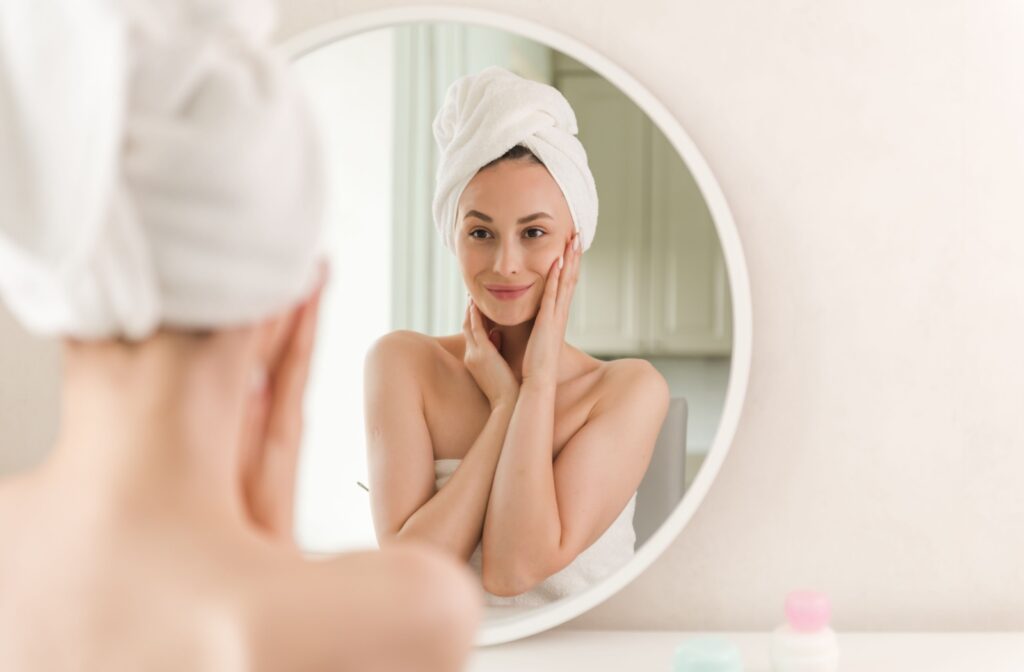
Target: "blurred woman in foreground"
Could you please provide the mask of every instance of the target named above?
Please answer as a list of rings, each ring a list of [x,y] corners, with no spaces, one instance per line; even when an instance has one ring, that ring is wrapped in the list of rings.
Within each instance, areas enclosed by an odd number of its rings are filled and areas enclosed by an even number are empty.
[[[36,470],[0,482],[0,670],[264,670],[268,669],[455,670],[463,666],[480,616],[478,589],[468,571],[423,545],[405,544],[313,562],[304,559],[292,542],[291,521],[295,467],[302,429],[301,406],[326,270],[316,262],[322,188],[315,139],[285,67],[264,46],[272,21],[264,3],[69,0],[0,5],[0,277],[0,294],[26,329],[62,339],[63,362],[61,427],[51,457]],[[45,36],[59,35],[60,59]]]

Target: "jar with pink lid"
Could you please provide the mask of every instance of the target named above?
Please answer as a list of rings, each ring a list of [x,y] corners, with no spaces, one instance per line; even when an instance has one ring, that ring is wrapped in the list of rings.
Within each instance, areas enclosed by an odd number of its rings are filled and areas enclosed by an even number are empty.
[[[796,591],[787,595],[785,603],[786,623],[776,628],[772,635],[771,648],[773,672],[837,672],[839,655],[837,638],[834,631],[829,627],[830,607],[826,595],[815,591]]]

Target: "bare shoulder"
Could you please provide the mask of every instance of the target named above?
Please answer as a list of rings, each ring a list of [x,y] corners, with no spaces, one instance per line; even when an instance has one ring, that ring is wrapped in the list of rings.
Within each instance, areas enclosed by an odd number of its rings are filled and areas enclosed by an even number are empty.
[[[604,363],[595,402],[587,422],[603,437],[611,442],[608,446],[613,449],[614,445],[632,445],[644,456],[642,461],[636,462],[646,468],[669,409],[670,395],[668,384],[658,370],[645,359],[621,359]]]
[[[658,407],[668,405],[670,395],[668,385],[661,373],[648,360],[631,358],[614,360],[604,363],[601,384],[600,401],[613,401],[617,403],[625,401]]]
[[[464,340],[461,334],[435,337],[410,330],[396,330],[380,337],[372,344],[367,353],[367,360],[386,358],[436,358],[448,354],[460,360],[465,347]]]
[[[434,346],[432,337],[410,330],[395,330],[376,339],[368,350],[366,357],[367,362],[386,360],[397,358],[406,360],[423,356],[427,350]]]
[[[255,623],[253,642],[263,669],[368,669],[372,661],[374,669],[415,669],[437,655],[440,649],[451,648],[453,634],[464,640],[467,651],[479,615],[477,588],[470,573],[440,552],[415,542],[398,544],[381,550],[352,551],[332,558],[288,561],[261,575],[250,592],[250,622]],[[338,633],[344,633],[346,646],[338,647]],[[396,640],[411,646],[394,647]],[[431,669],[441,669],[442,665],[430,665]]]
[[[442,339],[409,330],[397,330],[379,337],[367,351],[365,359],[365,375],[388,375],[393,373],[403,375],[420,375],[429,371],[446,355],[447,349],[443,346]]]

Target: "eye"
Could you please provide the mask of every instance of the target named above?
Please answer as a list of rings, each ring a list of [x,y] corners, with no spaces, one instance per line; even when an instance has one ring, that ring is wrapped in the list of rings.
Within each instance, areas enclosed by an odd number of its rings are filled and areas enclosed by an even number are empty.
[[[537,227],[532,227],[527,229],[525,233],[527,238],[538,238],[546,235],[546,231],[544,229]]]
[[[469,237],[474,238],[480,239],[484,239],[490,236],[490,232],[485,229],[480,228],[476,228],[469,232]],[[482,235],[476,235],[480,233]]]

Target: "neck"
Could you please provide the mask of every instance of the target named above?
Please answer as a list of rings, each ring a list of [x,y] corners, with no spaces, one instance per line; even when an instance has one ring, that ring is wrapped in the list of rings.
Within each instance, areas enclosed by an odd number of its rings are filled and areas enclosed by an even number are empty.
[[[116,517],[131,512],[177,511],[198,506],[208,513],[218,512],[234,517],[242,516],[238,469],[246,381],[241,363],[225,364],[223,357],[214,357],[196,339],[156,336],[142,345],[104,344],[70,344],[65,347],[61,426],[54,454],[43,472],[60,483],[59,492],[68,492],[79,501]]]
[[[534,325],[534,320],[530,320],[519,325],[507,326],[498,325],[494,327],[501,335],[501,353],[511,369],[518,382],[522,383],[522,366],[526,350]],[[571,349],[563,340],[561,355],[559,359],[559,368],[557,380],[561,381],[568,377],[572,369],[571,359],[567,356]]]

